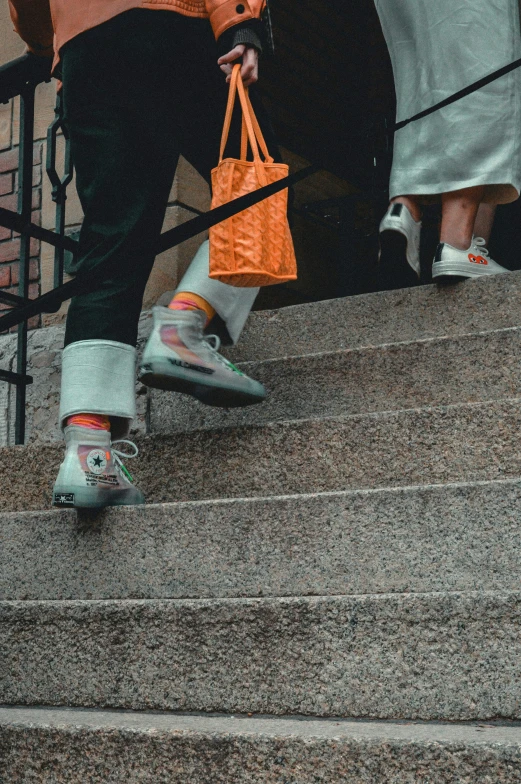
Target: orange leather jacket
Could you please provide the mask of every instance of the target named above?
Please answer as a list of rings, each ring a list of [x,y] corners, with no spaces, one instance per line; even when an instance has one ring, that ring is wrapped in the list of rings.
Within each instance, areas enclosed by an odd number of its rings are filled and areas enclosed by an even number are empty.
[[[91,0],[87,3],[83,0],[9,0],[10,10],[15,29],[28,46],[29,50],[35,54],[47,56],[55,55],[55,65],[59,58],[59,51],[66,42],[82,32],[96,26],[129,9],[142,8],[157,10],[170,10],[187,16],[199,18],[209,18],[216,38],[232,26],[253,19],[260,19],[267,0]]]

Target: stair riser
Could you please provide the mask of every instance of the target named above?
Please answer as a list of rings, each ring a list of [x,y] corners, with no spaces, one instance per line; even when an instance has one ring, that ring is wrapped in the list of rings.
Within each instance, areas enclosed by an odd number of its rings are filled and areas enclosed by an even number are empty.
[[[521,482],[500,482],[487,484],[346,493],[332,495],[156,506],[108,510],[104,514],[76,516],[75,511],[4,515],[0,520],[0,599],[64,599],[187,598],[365,594],[372,593],[483,590],[516,590],[521,584]]]
[[[518,434],[521,428],[521,401],[501,401],[494,403],[427,409],[310,421],[288,422],[259,427],[229,429],[138,439],[140,458],[132,463],[132,471],[150,503],[220,498],[264,496],[421,484],[517,478],[521,473],[521,457]],[[3,511],[48,508],[52,486],[64,451],[60,446],[0,449],[0,474],[8,479],[0,488],[0,507]]]
[[[148,784],[248,784],[255,782],[266,784],[284,784],[291,781],[300,784],[330,784],[334,782],[350,782],[408,784],[414,781],[434,781],[438,784],[489,784],[495,782],[518,784],[521,761],[521,746],[495,744],[441,744],[434,742],[401,742],[392,738],[378,740],[366,739],[348,740],[341,738],[331,740],[291,737],[269,737],[221,733],[212,735],[164,735],[158,732],[144,733],[74,729],[18,727],[0,726],[0,757],[4,756],[2,766],[4,780],[10,784],[26,784],[29,780],[49,784]]]
[[[234,361],[251,361],[327,351],[449,335],[454,335],[519,326],[521,322],[521,274],[515,273],[445,286],[431,285],[332,300],[252,314],[237,347],[228,352]]]
[[[521,325],[521,275],[516,273],[450,286],[422,286],[413,289],[385,292],[322,302],[252,314],[237,348],[224,350],[235,362],[263,360],[384,344],[513,327]],[[29,341],[29,371],[35,382],[28,389],[27,412],[27,438],[32,442],[44,443],[61,440],[57,423],[63,326],[31,331]],[[14,412],[5,385],[0,385],[0,446],[13,442]],[[0,366],[13,369],[16,340],[8,336],[0,339]],[[141,314],[138,348],[141,352],[151,327],[151,312]],[[146,396],[138,394],[138,410],[135,426],[141,433],[145,430]]]
[[[1,660],[5,674],[0,689],[0,702],[8,704],[36,704],[197,711],[321,715],[398,719],[481,720],[497,717],[521,719],[521,594],[417,594],[306,599],[61,603],[1,603]]]
[[[265,385],[269,395],[263,404],[242,409],[220,410],[205,406],[187,396],[152,390],[150,403],[150,427],[152,433],[166,433],[187,431],[199,428],[231,426],[327,416],[364,414],[379,411],[392,411],[430,405],[444,405],[515,397],[521,394],[521,329],[514,329],[481,335],[474,335],[303,357],[292,357],[276,361],[245,364],[242,369]]]

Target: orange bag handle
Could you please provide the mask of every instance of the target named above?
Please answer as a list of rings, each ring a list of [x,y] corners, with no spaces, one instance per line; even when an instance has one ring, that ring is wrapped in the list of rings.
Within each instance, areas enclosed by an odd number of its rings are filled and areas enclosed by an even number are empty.
[[[270,154],[257,118],[252,105],[248,89],[243,87],[246,101],[255,134],[261,148],[266,163],[273,163],[273,158]],[[241,160],[247,160],[247,147],[248,143],[247,128],[244,113],[243,114],[241,141]]]
[[[237,85],[240,74],[240,65],[236,64],[233,68],[231,77],[224,123],[222,135],[219,159],[219,163],[221,163],[224,157],[225,150],[228,140],[236,95],[238,89]],[[255,146],[258,158],[259,157],[257,144]],[[246,122],[243,111],[243,122],[245,125]],[[255,158],[255,151],[253,146],[254,156]]]
[[[253,108],[249,94],[248,89],[244,87],[239,69],[238,85],[239,95],[243,111],[243,133],[244,143],[246,143],[246,135],[244,132],[244,121],[248,129],[248,119],[250,120],[252,127],[253,134],[258,142],[265,159],[265,163],[272,163],[273,159],[270,155],[261,129]],[[246,151],[242,159],[246,161]]]
[[[236,64],[233,68],[221,141],[219,163],[222,162],[229,135],[236,94],[238,92],[242,110],[241,155],[241,160],[246,160],[247,154],[247,140],[249,140],[255,163],[261,163],[259,145],[267,163],[273,162],[268,150],[266,143],[246,90],[243,84],[240,72],[241,68],[240,64]]]

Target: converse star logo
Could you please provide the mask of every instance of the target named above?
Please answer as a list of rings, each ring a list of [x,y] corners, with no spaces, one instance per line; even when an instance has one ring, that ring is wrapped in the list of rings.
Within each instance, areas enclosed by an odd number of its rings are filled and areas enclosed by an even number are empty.
[[[74,505],[74,493],[69,493],[57,494],[57,492],[54,496],[54,503],[58,505]]]
[[[90,452],[87,457],[87,465],[90,471],[95,474],[98,475],[102,474],[105,470],[107,465],[107,459],[104,451],[99,449],[95,449]]]

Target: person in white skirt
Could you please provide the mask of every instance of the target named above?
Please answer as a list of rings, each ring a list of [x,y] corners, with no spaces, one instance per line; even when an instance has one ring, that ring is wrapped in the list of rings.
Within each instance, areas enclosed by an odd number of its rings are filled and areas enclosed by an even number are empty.
[[[432,276],[435,282],[509,272],[491,259],[483,238],[475,236],[474,229],[481,202],[492,205],[514,201],[519,197],[521,178],[521,73],[518,69],[458,101],[396,132],[390,186],[390,206],[380,225],[381,263],[398,259],[416,281],[420,274],[421,206],[435,199],[441,199],[442,211],[440,240],[433,263]],[[375,0],[392,63],[397,99],[397,121],[407,119],[507,64],[521,57],[521,45],[518,0],[468,0],[456,3],[451,0]],[[402,255],[395,253],[400,243]]]

